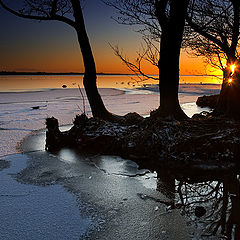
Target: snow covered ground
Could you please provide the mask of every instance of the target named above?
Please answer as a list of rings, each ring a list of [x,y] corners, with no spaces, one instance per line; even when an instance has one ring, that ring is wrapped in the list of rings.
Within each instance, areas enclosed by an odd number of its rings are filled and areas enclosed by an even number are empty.
[[[76,114],[81,114],[83,111],[83,102],[78,89],[55,89],[55,90],[28,92],[22,92],[0,93],[0,128],[1,132],[0,139],[0,157],[15,152],[15,147],[18,142],[33,131],[44,128],[45,126],[45,118],[53,116],[58,119],[61,125],[71,124]],[[120,90],[107,88],[99,90],[102,96],[106,106],[111,112],[118,114],[123,115],[129,112],[137,112],[143,116],[147,116],[153,110],[159,106],[159,96],[157,92],[157,86],[144,89],[128,89]],[[205,94],[218,93],[220,86],[218,85],[208,85],[186,84],[180,87],[179,99],[183,109],[190,117],[195,113],[205,110],[196,106],[195,102],[198,96]],[[91,112],[85,96],[86,110],[87,115],[91,116]],[[39,109],[33,109],[33,107],[39,107]]]

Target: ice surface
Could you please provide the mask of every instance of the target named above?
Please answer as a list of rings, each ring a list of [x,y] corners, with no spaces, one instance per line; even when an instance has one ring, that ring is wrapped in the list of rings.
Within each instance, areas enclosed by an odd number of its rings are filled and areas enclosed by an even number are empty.
[[[45,118],[53,116],[59,120],[61,125],[71,124],[76,114],[81,114],[83,111],[83,102],[78,89],[57,89],[53,90],[32,92],[0,93],[0,156],[2,156],[16,152],[15,147],[17,143],[32,131],[44,128],[45,126]],[[123,115],[129,112],[137,112],[143,116],[147,116],[153,110],[159,106],[159,95],[156,91],[157,87],[153,86],[146,89],[127,89],[132,94],[123,94],[127,91],[106,88],[104,89],[100,89],[100,93],[104,101],[107,108],[112,112],[121,115]],[[205,110],[196,106],[195,102],[198,96],[202,95],[204,93],[215,93],[219,91],[219,85],[208,84],[210,85],[185,84],[180,86],[180,91],[179,98],[183,108],[190,117],[195,113]],[[86,106],[86,114],[91,116],[91,112],[84,92],[83,90]],[[35,107],[39,105],[39,109],[31,109]]]
[[[105,156],[94,157],[82,156],[69,149],[62,149],[59,153],[54,155],[43,151],[38,151],[21,154],[16,154],[3,158],[11,163],[11,167],[0,171],[0,179],[3,186],[0,191],[0,216],[1,224],[0,239],[8,240],[23,239],[48,239],[52,240],[83,239],[93,240],[98,239],[171,239],[188,240],[186,225],[178,210],[165,214],[165,207],[153,199],[166,199],[161,193],[151,188],[146,188],[142,182],[146,176],[144,171],[138,169],[135,163],[115,157]],[[41,141],[36,134],[37,141],[32,135],[28,141],[36,142]],[[39,136],[44,137],[43,130]],[[154,211],[157,205],[159,211]],[[165,231],[166,238],[161,231]],[[157,179],[152,176],[152,181]],[[144,200],[139,196],[145,196]],[[110,166],[106,165],[109,160]],[[142,176],[133,177],[137,174]]]
[[[218,94],[220,90],[221,86],[220,84],[190,84],[185,83],[187,84],[180,84],[179,87],[179,95],[183,94],[192,95],[197,95],[195,96],[203,95],[207,95]],[[126,90],[129,94],[133,94],[135,92],[149,94],[150,92],[159,93],[159,86],[157,85],[148,85],[145,87],[141,87],[134,89]]]
[[[166,226],[161,231],[165,234],[167,227],[171,221],[172,238],[182,229],[178,229],[179,216],[170,215],[170,219],[161,215],[162,207],[156,210],[156,203],[148,201],[141,202],[136,196],[146,187],[150,194],[156,183],[156,174],[140,170],[131,162],[127,161],[122,162],[117,158],[102,156],[88,160],[87,165],[85,159],[80,165],[79,158],[74,152],[66,149],[61,151],[58,156],[42,156],[41,152],[44,148],[43,137],[33,139],[32,144],[37,143],[35,150],[40,152],[33,153],[32,159],[27,159],[26,155],[14,154],[16,144],[33,131],[45,128],[45,118],[53,116],[59,119],[61,125],[71,124],[76,114],[82,113],[83,108],[82,101],[78,89],[60,89],[39,92],[5,93],[0,93],[0,158],[10,162],[11,168],[1,168],[0,175],[1,182],[0,197],[1,204],[0,213],[1,226],[0,239],[8,240],[23,239],[78,239],[96,226],[92,215],[84,214],[86,205],[82,205],[82,196],[87,196],[90,192],[94,197],[93,202],[109,215],[110,219],[117,215],[119,218],[113,219],[117,223],[112,222],[112,227],[106,230],[114,237],[121,233],[114,233],[111,229],[122,224],[122,231],[128,234],[129,222],[133,220],[132,226],[140,226],[136,222],[145,223],[134,233],[142,236],[146,234],[144,226],[148,228],[149,220],[155,214],[159,214],[163,220],[161,227]],[[131,94],[125,94],[125,91],[113,89],[99,89],[107,108],[112,112],[121,115],[135,111],[143,115],[147,115],[159,105],[159,94],[150,90],[131,90]],[[189,116],[202,110],[193,103],[203,92],[200,85],[188,88],[189,93],[184,92],[179,95],[182,106]],[[15,174],[22,170],[23,175],[18,181],[28,184],[22,184],[14,180]],[[67,193],[62,186],[55,184],[59,182],[64,183],[74,194]],[[27,160],[36,164],[25,169]],[[87,103],[86,112],[90,117],[90,109]],[[210,92],[213,86],[203,86]],[[177,222],[175,232],[173,228],[173,221]],[[153,225],[159,228],[159,219]],[[28,185],[32,183],[36,185],[44,185],[45,187]],[[124,212],[125,215],[119,216],[118,211]],[[39,110],[31,108],[39,105]],[[89,165],[93,170],[87,172]],[[124,208],[120,209],[118,204],[122,204]],[[140,204],[144,203],[140,208],[136,201]],[[132,218],[133,212],[137,218]],[[160,233],[159,238],[164,239]],[[101,188],[97,183],[101,182]],[[125,216],[129,218],[126,222]],[[151,234],[155,233],[151,229]]]
[[[38,240],[70,239],[77,240],[82,236],[95,227],[94,220],[90,217],[83,213],[85,208],[79,204],[76,204],[76,199],[72,194],[68,194],[61,186],[57,185],[44,187],[40,187],[22,184],[14,180],[13,176],[26,166],[27,156],[16,154],[7,158],[11,163],[11,167],[0,172],[1,185],[0,192],[0,199],[1,203],[0,212],[1,228],[0,235],[0,239],[9,240],[17,240],[22,239],[27,240],[40,239]]]
[[[61,125],[72,123],[73,120],[76,114],[82,113],[83,109],[82,100],[78,89],[62,89],[58,90],[52,90],[40,92],[0,93],[0,156],[2,156],[16,152],[15,147],[17,143],[32,131],[45,128],[45,118],[53,116],[59,120]],[[100,92],[104,99],[109,102],[113,95],[116,99],[119,95],[123,95],[122,91],[111,89],[101,89]],[[86,113],[90,116],[90,110],[88,104],[86,107]],[[39,109],[31,109],[35,106],[39,106]]]

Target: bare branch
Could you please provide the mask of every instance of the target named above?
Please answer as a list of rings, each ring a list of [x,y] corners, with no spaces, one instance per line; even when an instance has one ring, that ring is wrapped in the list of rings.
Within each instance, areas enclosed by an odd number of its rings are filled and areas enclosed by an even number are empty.
[[[113,47],[110,43],[110,46],[113,50],[116,56],[120,58],[123,63],[135,74],[139,77],[141,76],[145,78],[144,80],[149,79],[155,80],[159,80],[159,78],[151,76],[152,75],[145,74],[143,70],[142,69],[142,61],[146,59],[145,57],[146,57],[148,50],[149,49],[144,49],[143,52],[138,52],[138,56],[135,61],[136,63],[131,62],[127,57],[124,57],[118,46]],[[142,77],[141,79],[140,77],[141,81],[143,81]]]
[[[225,45],[218,39],[212,35],[210,34],[206,31],[205,31],[203,27],[201,27],[192,21],[192,20],[188,15],[186,18],[187,22],[191,28],[192,27],[194,30],[194,31],[198,33],[207,39],[208,39],[219,46],[224,49],[228,47],[227,46],[223,46]]]
[[[56,14],[56,3],[51,6],[51,11],[52,12],[48,13],[39,8],[37,9],[32,5],[30,1],[26,1],[26,3],[28,3],[30,7],[33,7],[29,10],[30,12],[29,14],[27,14],[23,13],[23,10],[21,10],[17,11],[9,7],[1,0],[0,1],[0,7],[1,5],[4,9],[13,14],[16,16],[27,19],[31,19],[35,20],[44,21],[54,20],[63,22],[75,28],[75,22],[72,20],[66,17],[59,15]],[[31,13],[33,11],[37,11],[40,13],[41,11],[43,15],[32,15]],[[53,3],[55,2],[57,1],[53,1]]]
[[[195,55],[205,57],[207,63],[216,68],[224,69],[224,62],[229,60],[233,61],[238,57],[239,35],[240,26],[239,23],[240,2],[233,0],[191,0],[191,2],[188,13],[187,20],[188,25],[185,31],[185,35],[184,48],[190,48]]]

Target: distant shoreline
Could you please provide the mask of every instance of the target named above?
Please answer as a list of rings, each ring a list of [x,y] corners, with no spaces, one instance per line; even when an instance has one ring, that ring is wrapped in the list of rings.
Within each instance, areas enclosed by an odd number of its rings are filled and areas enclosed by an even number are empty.
[[[59,75],[84,75],[84,73],[74,72],[69,72],[63,73],[65,72],[61,73],[62,72],[58,73],[44,72],[24,72],[8,71],[1,71],[0,73],[0,77],[2,74],[2,76],[11,75],[29,75],[27,76],[36,75],[46,75],[50,76]],[[133,75],[135,74],[121,73],[97,73],[97,75]]]
[[[42,76],[40,75],[52,76],[56,75],[60,76],[77,75],[83,76],[84,74],[85,73],[75,72],[65,72],[61,73],[43,72],[26,72],[8,71],[1,71],[0,74],[0,76],[18,76],[16,75],[23,76]],[[136,76],[135,74],[125,73],[103,73],[101,72],[96,74],[99,76],[113,76],[111,75],[120,76],[128,75],[131,76]],[[194,74],[186,75],[179,75],[181,76],[197,76],[201,77],[205,76],[212,77],[221,77],[221,75],[209,75],[205,74],[193,75]],[[158,76],[155,74],[149,74],[149,76]]]

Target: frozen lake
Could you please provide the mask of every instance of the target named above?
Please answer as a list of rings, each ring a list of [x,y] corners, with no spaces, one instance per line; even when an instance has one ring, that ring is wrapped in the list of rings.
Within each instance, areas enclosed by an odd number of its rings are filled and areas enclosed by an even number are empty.
[[[53,116],[59,119],[61,125],[70,125],[76,114],[81,114],[83,110],[83,102],[77,88],[57,89],[45,88],[41,91],[31,88],[31,91],[25,91],[0,92],[0,179],[1,183],[0,194],[0,212],[1,226],[0,239],[8,240],[23,239],[145,239],[188,239],[186,226],[178,211],[166,212],[166,206],[147,199],[161,199],[161,201],[167,201],[166,197],[156,190],[156,173],[145,172],[132,162],[113,156],[100,156],[92,159],[85,156],[80,156],[73,151],[66,149],[55,155],[48,154],[44,149],[44,130],[38,131],[45,128],[45,118]],[[158,107],[159,103],[159,95],[157,91],[157,86],[152,85],[145,88],[138,86],[134,88],[125,88],[123,83],[119,88],[101,88],[100,92],[107,107],[111,112],[121,115],[135,111],[144,116],[149,115],[150,111]],[[208,84],[182,84],[180,88],[179,98],[183,110],[190,116],[204,110],[196,106],[195,102],[198,96],[205,94],[211,94],[219,92],[220,85]],[[19,144],[24,140],[25,145],[24,154],[19,153]],[[86,114],[91,116],[89,105],[86,103]]]

